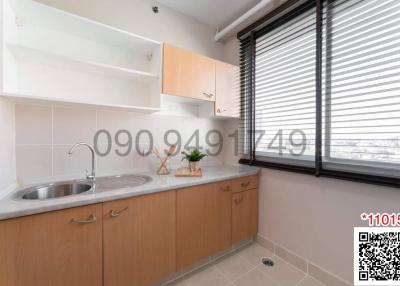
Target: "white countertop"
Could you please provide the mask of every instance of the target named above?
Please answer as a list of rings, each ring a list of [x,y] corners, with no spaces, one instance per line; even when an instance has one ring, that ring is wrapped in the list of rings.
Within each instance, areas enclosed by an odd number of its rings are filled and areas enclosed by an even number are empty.
[[[56,210],[98,203],[119,199],[170,190],[188,187],[196,185],[209,183],[257,174],[259,172],[259,168],[242,165],[235,166],[225,165],[220,166],[206,167],[203,170],[203,177],[192,178],[182,177],[175,177],[173,174],[164,176],[157,175],[149,172],[141,173],[136,173],[139,175],[146,175],[152,178],[150,182],[137,187],[98,192],[90,192],[62,198],[51,199],[43,201],[37,200],[15,200],[15,194],[23,188],[17,189],[4,198],[0,200],[0,220],[41,213]]]

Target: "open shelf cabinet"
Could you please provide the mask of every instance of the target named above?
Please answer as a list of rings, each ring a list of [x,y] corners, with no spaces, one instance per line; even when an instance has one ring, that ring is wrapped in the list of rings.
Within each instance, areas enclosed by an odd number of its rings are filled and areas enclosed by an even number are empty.
[[[1,28],[1,72],[0,77],[1,95],[18,100],[24,99],[58,103],[74,103],[116,108],[127,108],[149,112],[154,112],[160,109],[161,101],[160,97],[162,70],[162,43],[158,42],[35,2],[31,0],[0,0],[2,17]]]

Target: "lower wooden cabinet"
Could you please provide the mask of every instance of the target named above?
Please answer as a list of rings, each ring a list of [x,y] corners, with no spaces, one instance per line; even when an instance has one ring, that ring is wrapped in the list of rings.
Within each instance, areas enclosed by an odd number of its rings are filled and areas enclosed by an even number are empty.
[[[258,189],[253,189],[251,190],[245,191],[233,194],[232,197],[232,243],[234,244],[239,242],[245,240],[249,239],[253,237],[257,234],[258,226]]]
[[[102,286],[102,204],[93,205],[13,219],[0,221],[0,286],[76,286],[80,285],[91,286]]]
[[[177,192],[177,268],[178,270],[189,266],[209,256],[229,247],[231,244],[231,190],[222,183],[216,184],[207,184],[179,190]]]
[[[175,272],[176,262],[175,258],[176,252],[176,227],[175,190],[160,193],[104,203],[103,209],[104,239],[104,286],[149,286]]]
[[[210,256],[227,249],[234,244],[251,238],[257,233],[258,215],[258,189],[244,189],[258,186],[258,179],[255,175],[240,179],[236,179],[147,195],[47,213],[0,221],[0,286],[145,286],[153,285],[163,279]]]

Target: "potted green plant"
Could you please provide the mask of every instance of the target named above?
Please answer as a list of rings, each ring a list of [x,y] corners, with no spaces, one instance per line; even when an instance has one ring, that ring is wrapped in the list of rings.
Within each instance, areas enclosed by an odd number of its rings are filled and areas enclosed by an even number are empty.
[[[187,160],[189,163],[189,168],[190,172],[196,172],[198,169],[198,162],[208,155],[206,154],[201,152],[200,150],[196,149],[191,149],[193,150],[186,151],[186,150],[181,152],[183,156],[182,160]]]

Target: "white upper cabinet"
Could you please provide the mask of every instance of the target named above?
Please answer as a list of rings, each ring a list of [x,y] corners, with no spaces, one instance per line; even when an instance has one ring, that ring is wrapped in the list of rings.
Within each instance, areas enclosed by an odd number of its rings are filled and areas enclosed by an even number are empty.
[[[216,91],[215,114],[216,117],[239,118],[240,114],[240,74],[239,67],[219,61],[216,61]]]
[[[77,103],[141,110],[151,112],[160,110],[161,75],[162,59],[162,43],[139,36],[69,13],[29,0],[0,0],[2,17],[1,38],[1,95],[16,98]]]

